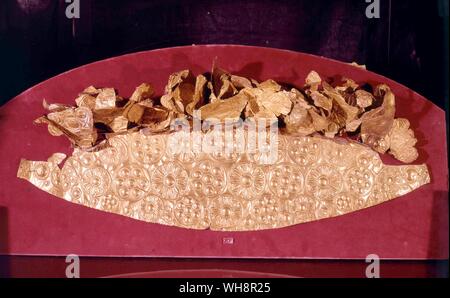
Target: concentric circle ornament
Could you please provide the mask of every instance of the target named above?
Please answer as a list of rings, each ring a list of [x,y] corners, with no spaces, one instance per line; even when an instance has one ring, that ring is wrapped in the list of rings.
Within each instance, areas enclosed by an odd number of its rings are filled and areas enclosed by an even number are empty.
[[[196,194],[200,197],[211,197],[216,196],[223,193],[227,185],[227,181],[226,174],[224,170],[220,165],[208,160],[204,160],[199,163],[193,167],[190,177],[190,183],[192,188]]]
[[[138,201],[142,199],[146,194],[149,188],[150,183],[148,177],[146,170],[137,164],[129,164],[118,169],[115,173],[114,179],[113,184],[114,182],[115,191],[118,197],[124,200],[129,201]]]
[[[144,198],[140,203],[140,218],[142,218],[148,221],[150,221],[157,222],[162,211],[163,207],[163,203],[161,199],[157,196],[155,196],[151,195]]]
[[[320,150],[321,144],[318,138],[310,137],[294,137],[290,138],[288,146],[288,153],[292,160],[296,163],[301,166],[309,166],[313,164],[319,160],[320,154]]]
[[[98,161],[97,157],[94,153],[90,152],[88,152],[78,151],[78,154],[74,154],[78,159],[82,167],[93,167],[101,164]]]
[[[120,202],[118,198],[112,194],[105,194],[107,195],[100,196],[99,199],[99,204],[103,210],[110,212],[119,213],[120,209],[119,210],[120,204]]]
[[[310,169],[306,176],[305,185],[306,183],[306,189],[308,193],[313,194],[318,198],[327,198],[341,191],[343,182],[342,174],[335,168],[327,164],[320,164]]]
[[[230,146],[225,147],[222,151],[214,152],[211,153],[211,157],[215,160],[222,162],[233,163],[238,162],[241,158],[242,154],[238,152],[235,146],[230,145]]]
[[[266,229],[276,227],[278,222],[279,217],[279,213],[282,209],[280,205],[279,201],[270,194],[266,194],[258,198],[251,202],[250,215],[257,227],[261,229]]]
[[[245,200],[250,200],[261,195],[265,189],[266,180],[264,172],[261,167],[257,167],[249,163],[242,163],[236,165],[232,167],[229,173],[229,183],[230,191],[237,196]]]
[[[378,153],[368,150],[360,150],[365,147],[358,145],[359,149],[361,149],[357,151],[361,151],[356,155],[356,163],[359,168],[371,170],[373,172],[377,174],[380,172],[383,167],[383,164],[378,154]]]
[[[265,141],[258,140],[258,145],[253,151],[247,146],[249,150],[247,154],[249,160],[257,164],[262,165],[271,165],[276,164],[285,160],[286,150],[286,141],[285,136],[280,134],[276,134],[275,142],[271,143],[269,135]]]
[[[349,212],[354,209],[355,205],[359,204],[361,205],[364,203],[358,201],[358,197],[354,197],[356,196],[351,192],[343,192],[333,196],[334,201],[334,205],[337,213],[342,214]],[[362,207],[364,206],[359,206]]]
[[[244,137],[242,140],[237,139],[236,133],[231,134],[229,138],[232,139],[226,142],[224,133],[212,132],[208,132],[205,136],[212,135],[206,138],[209,140],[209,146],[211,146],[209,154],[213,160],[220,162],[227,163],[235,163],[239,162],[243,155],[246,142]],[[213,135],[218,135],[218,137],[214,138]]]
[[[189,182],[188,173],[183,167],[182,165],[176,162],[164,163],[161,167],[155,168],[151,176],[152,186],[155,192],[159,194],[164,194],[168,200],[174,200],[188,192],[188,186]]]
[[[345,180],[346,186],[349,192],[357,193],[360,195],[365,195],[369,193],[374,183],[374,177],[372,171],[367,169],[359,168],[352,168],[346,173]]]
[[[202,150],[202,146],[201,142],[196,140],[195,133],[192,133],[183,131],[179,131],[172,134],[167,138],[166,145],[166,153],[165,157],[169,160],[176,160],[182,163],[192,163],[197,160]]]
[[[226,194],[215,198],[210,199],[208,207],[209,212],[209,216],[211,228],[219,230],[226,230],[231,228],[236,225],[239,225],[242,219],[243,215],[243,207],[241,202],[233,196],[228,194]]]
[[[347,144],[349,143],[342,144],[338,143],[334,140],[330,140],[326,146],[321,146],[321,151],[322,159],[328,163],[336,166],[346,168],[354,163],[354,158],[355,158],[354,154],[355,150],[353,149],[354,144]]]
[[[176,219],[178,223],[185,227],[200,228],[205,228],[205,208],[204,204],[200,199],[192,197],[184,197],[175,203],[173,211]]]
[[[298,195],[302,193],[303,189],[303,176],[299,169],[295,166],[288,164],[280,164],[271,168],[269,174],[269,187],[271,192],[278,197],[284,199],[289,198],[293,195]]]
[[[82,185],[87,194],[94,197],[105,194],[109,188],[111,179],[108,172],[102,167],[93,167],[95,168],[90,168],[83,172],[83,178]]]
[[[37,163],[33,169],[34,175],[37,179],[42,180],[43,180],[47,179],[50,173],[50,170],[47,164],[45,163]]]
[[[83,169],[81,164],[77,159],[73,157],[70,157],[65,161],[64,166],[61,170],[60,179],[59,177],[60,184],[63,190],[66,191],[68,190],[79,181],[81,180],[81,173],[82,169]]]
[[[286,211],[294,217],[294,222],[306,222],[310,221],[315,218],[315,214],[316,202],[314,198],[310,196],[306,195],[298,195],[291,198],[284,200],[284,207]]]
[[[131,146],[130,147],[131,154],[135,160],[137,162],[145,164],[152,164],[158,162],[162,157],[165,151],[165,139],[160,135],[148,135],[148,136],[138,132],[132,134]]]
[[[83,204],[84,202],[84,195],[83,191],[80,186],[76,186],[78,185],[74,186],[70,189],[70,194],[69,198],[71,202],[79,204]]]
[[[413,189],[421,186],[422,185],[430,182],[430,177],[428,176],[428,172],[426,167],[413,167],[415,168],[407,167],[401,167],[402,176],[404,176],[406,184],[407,184]]]

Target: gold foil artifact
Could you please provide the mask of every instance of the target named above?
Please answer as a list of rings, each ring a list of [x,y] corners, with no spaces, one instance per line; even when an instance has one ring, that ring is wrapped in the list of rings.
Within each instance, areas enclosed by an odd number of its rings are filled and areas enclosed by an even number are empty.
[[[168,143],[170,134],[144,135],[140,131],[114,137],[109,140],[110,146],[97,152],[86,152],[76,148],[71,157],[66,159],[61,169],[58,165],[66,158],[64,154],[56,153],[46,161],[21,161],[17,177],[27,180],[39,188],[67,201],[104,211],[114,213],[149,222],[194,229],[208,229],[226,231],[242,231],[278,228],[340,215],[373,206],[406,194],[431,181],[426,165],[387,166],[382,163],[378,153],[363,145],[353,142],[339,142],[321,137],[302,137],[278,134],[278,156],[276,162],[269,164],[262,162],[266,153],[257,151],[232,152],[228,154],[200,153],[195,152],[173,153]]]
[[[270,79],[262,82],[230,74],[214,65],[210,75],[195,75],[187,69],[170,75],[162,97],[155,97],[153,87],[147,83],[139,85],[129,98],[120,97],[114,88],[98,88],[91,86],[82,91],[75,100],[76,106],[43,103],[48,113],[34,122],[47,124],[49,133],[55,136],[65,135],[75,147],[71,157],[56,152],[46,161],[21,160],[17,175],[41,189],[67,201],[149,222],[195,229],[238,231],[278,228],[340,215],[373,206],[406,194],[431,181],[426,165],[387,166],[382,163],[379,154],[389,153],[401,162],[410,163],[417,159],[416,139],[407,119],[395,118],[395,96],[387,85],[361,86],[349,78],[341,78],[333,81],[323,80],[317,72],[311,71],[305,80],[305,85],[298,89],[284,86]],[[210,152],[199,150],[194,146],[183,152],[175,152],[170,141],[176,130],[172,124],[177,120],[189,124],[198,119],[202,124],[245,121],[259,124],[263,120],[275,121],[282,132],[278,134],[276,159],[269,162],[270,157],[263,149],[269,144],[262,144],[254,150],[248,137],[229,150]],[[208,137],[214,130],[203,125],[199,133]],[[219,132],[219,145],[224,146],[225,132]]]
[[[415,145],[417,141],[407,119],[395,119],[395,96],[387,85],[381,84],[373,87],[366,84],[361,86],[351,79],[343,77],[331,80],[323,80],[317,72],[311,71],[305,79],[305,85],[300,89],[283,86],[271,79],[261,82],[230,74],[214,65],[209,78],[201,74],[196,76],[189,70],[183,70],[170,75],[163,95],[159,98],[155,97],[153,87],[146,82],[138,86],[129,98],[123,98],[117,94],[114,88],[96,88],[91,86],[82,91],[75,100],[76,107],[59,104],[47,104],[44,100],[44,107],[50,112],[34,122],[47,124],[50,133],[55,136],[64,135],[71,141],[74,146],[86,150],[97,150],[106,139],[114,134],[131,132],[143,129],[148,133],[170,132],[172,120],[178,119],[191,121],[196,110],[201,111],[201,119],[210,122],[222,122],[227,119],[256,121],[262,119],[276,119],[281,128],[291,134],[310,136],[317,134],[330,138],[337,136],[348,137],[367,145],[379,153],[388,153],[403,162],[410,163],[416,160],[418,155]],[[406,136],[407,142],[401,142]]]

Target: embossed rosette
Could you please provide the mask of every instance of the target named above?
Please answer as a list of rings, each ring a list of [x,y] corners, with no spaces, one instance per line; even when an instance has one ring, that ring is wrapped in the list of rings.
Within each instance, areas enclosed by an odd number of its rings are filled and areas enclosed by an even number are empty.
[[[60,169],[59,165],[66,157],[62,154],[54,154],[46,162],[21,160],[18,176],[29,181],[39,188],[68,201],[104,211],[118,214],[149,222],[195,229],[208,229],[227,231],[239,231],[277,228],[341,215],[379,204],[405,194],[429,182],[429,174],[426,165],[387,166],[382,163],[378,153],[360,144],[349,142],[340,142],[320,137],[299,137],[280,134],[278,138],[278,158],[271,164],[258,162],[263,155],[257,152],[244,152],[226,155],[207,153],[186,152],[174,155],[169,146],[170,135],[143,135],[141,131],[112,137],[109,141],[110,146],[97,152],[85,152],[76,149]]]

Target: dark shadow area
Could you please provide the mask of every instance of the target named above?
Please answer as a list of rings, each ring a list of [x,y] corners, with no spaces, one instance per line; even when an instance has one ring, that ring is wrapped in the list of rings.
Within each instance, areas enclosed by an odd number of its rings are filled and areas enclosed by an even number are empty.
[[[336,1],[320,0],[254,0],[240,1],[136,0],[132,1],[110,0],[81,0],[80,19],[68,19],[65,14],[67,5],[66,1],[36,0],[32,1],[2,0],[0,4],[0,63],[2,70],[0,77],[0,103],[4,103],[27,88],[50,77],[72,68],[97,60],[138,51],[192,44],[239,44],[288,49],[366,65],[368,69],[377,72],[404,84],[427,97],[443,108],[448,100],[448,0],[422,0],[416,1],[380,0],[380,19],[370,19],[366,17],[367,2],[360,0],[340,0]],[[297,74],[286,74],[282,81],[289,80]],[[244,69],[243,72],[258,73],[257,69]]]
[[[187,277],[199,271],[216,270],[242,272],[255,272],[259,275],[264,274],[272,274],[295,277],[318,278],[365,278],[366,269],[368,264],[363,260],[280,260],[220,259],[188,259],[128,257],[124,258],[110,257],[80,257],[80,276],[86,278],[103,277],[121,275],[135,275],[144,273],[148,277],[168,277],[167,272],[173,272],[178,278],[182,270]],[[409,278],[442,277],[448,277],[448,261],[406,261],[380,260],[380,274],[382,278],[396,278],[400,277]],[[65,278],[65,271],[67,264],[64,257],[48,257],[10,256],[10,266],[15,269],[10,277],[46,277]]]
[[[449,215],[448,192],[440,191],[436,191],[433,195],[433,204],[430,228],[428,254],[430,259],[434,259],[437,254],[448,253],[449,243]],[[438,263],[431,274],[448,277],[448,259],[446,263]]]
[[[0,277],[8,277],[10,274],[10,267],[8,254],[9,252],[9,245],[8,240],[9,236],[8,231],[8,211],[6,207],[0,206]]]

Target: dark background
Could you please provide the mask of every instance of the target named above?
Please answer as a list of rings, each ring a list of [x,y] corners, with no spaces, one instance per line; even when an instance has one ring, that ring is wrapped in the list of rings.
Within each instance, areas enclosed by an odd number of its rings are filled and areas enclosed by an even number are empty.
[[[64,15],[68,4],[63,0],[0,0],[0,103],[5,102],[34,84],[71,68],[97,60],[132,52],[180,45],[221,43],[254,45],[294,50],[367,65],[368,69],[387,76],[424,95],[444,109],[448,102],[448,0],[381,0],[381,19],[369,19],[364,15],[368,4],[363,0],[349,0],[279,1],[271,0],[185,1],[161,0],[149,1],[81,0],[81,19],[70,20]]]
[[[442,108],[448,108],[448,6],[449,0],[381,0],[381,19],[366,19],[365,11],[368,4],[363,0],[309,0],[299,1],[251,0],[247,1],[227,0],[213,1],[197,0],[189,1],[157,0],[151,1],[81,0],[81,18],[76,20],[66,19],[65,12],[67,5],[64,0],[0,0],[0,105],[35,84],[64,71],[97,60],[132,52],[180,45],[217,43],[226,44],[242,44],[289,49],[367,65],[368,69],[389,77],[424,95]],[[229,269],[238,269],[244,266],[253,266],[253,270],[263,272],[273,268],[297,276],[337,276],[360,277],[367,264],[348,261],[300,262],[276,261],[224,261],[204,260],[195,265],[179,260],[144,260],[135,258],[108,260],[85,258],[83,276],[101,276],[130,272],[149,271],[153,268],[176,269],[183,267],[190,269],[223,267]],[[0,276],[62,276],[66,264],[62,258],[12,256],[0,258]],[[383,276],[448,276],[448,261],[430,262],[394,262],[383,269]],[[7,214],[0,209],[0,220],[7,221]]]

